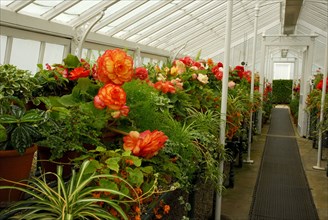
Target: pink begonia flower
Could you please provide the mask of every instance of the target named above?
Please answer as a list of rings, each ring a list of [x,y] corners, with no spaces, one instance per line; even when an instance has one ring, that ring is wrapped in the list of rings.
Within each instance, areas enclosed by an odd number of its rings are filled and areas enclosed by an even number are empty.
[[[198,75],[197,79],[204,84],[207,84],[208,82],[208,76],[204,74],[198,74]]]
[[[235,82],[231,81],[228,82],[228,86],[230,89],[234,89],[235,85],[236,85]]]

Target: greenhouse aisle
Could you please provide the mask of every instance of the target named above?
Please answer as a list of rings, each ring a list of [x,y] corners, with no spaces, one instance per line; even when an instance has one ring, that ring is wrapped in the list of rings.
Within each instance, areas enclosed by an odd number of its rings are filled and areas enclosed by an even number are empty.
[[[317,150],[312,147],[312,141],[308,139],[300,137],[290,121],[290,117],[288,107],[280,106],[272,111],[271,125],[264,125],[261,135],[254,136],[254,141],[252,145],[251,158],[255,162],[252,164],[246,164],[240,169],[236,169],[235,182],[235,187],[231,189],[227,189],[223,195],[222,212],[225,220],[268,219],[318,219],[319,214],[319,220],[328,219],[328,178],[324,172],[312,169],[312,166],[316,164]],[[326,167],[328,153],[328,149],[324,147],[322,165]],[[281,141],[285,141],[289,144],[285,145]],[[286,204],[289,200],[292,205]],[[310,189],[306,186],[308,181]],[[277,176],[279,172],[282,176]],[[283,208],[279,212],[278,208]],[[301,181],[303,186],[299,185]],[[261,184],[267,184],[267,187]],[[293,217],[291,214],[297,214]]]
[[[250,214],[251,219],[314,219],[318,219],[318,215],[316,210],[303,168],[292,124],[290,118],[288,109],[280,108],[275,108],[272,112],[272,117],[270,127],[268,133],[262,161],[258,177],[257,184],[251,209]]]

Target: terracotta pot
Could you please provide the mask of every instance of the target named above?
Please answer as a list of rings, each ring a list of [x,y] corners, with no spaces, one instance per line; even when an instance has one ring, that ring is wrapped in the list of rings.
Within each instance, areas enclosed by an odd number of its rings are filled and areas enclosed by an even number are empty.
[[[66,152],[62,158],[56,159],[52,161],[50,160],[51,154],[50,149],[46,147],[39,146],[38,151],[38,156],[40,161],[42,172],[44,173],[48,172],[57,173],[57,165],[63,165],[63,178],[68,177],[70,176],[72,171],[73,165],[70,160],[77,158],[76,157],[80,156],[80,154],[74,151],[70,151]],[[46,175],[47,179],[52,180],[56,179],[57,178],[53,175]]]
[[[26,150],[25,154],[21,155],[15,150],[0,151],[0,177],[6,179],[17,182],[29,178],[31,170],[32,162],[37,148],[36,144]],[[15,190],[0,190],[0,202],[2,207],[7,205],[11,202],[20,200],[22,195],[21,191]],[[4,181],[0,181],[0,185],[14,185]]]

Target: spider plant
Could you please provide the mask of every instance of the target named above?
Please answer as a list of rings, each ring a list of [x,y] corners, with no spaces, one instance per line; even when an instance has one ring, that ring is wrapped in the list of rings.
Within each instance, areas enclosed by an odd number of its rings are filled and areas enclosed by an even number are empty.
[[[99,185],[94,186],[90,183],[104,178],[113,179],[119,179],[127,184],[125,185],[133,190],[129,183],[119,177],[107,174],[98,175],[91,172],[92,168],[89,160],[85,160],[77,173],[73,170],[71,178],[66,183],[62,177],[63,167],[58,165],[57,173],[46,173],[40,178],[34,177],[26,183],[15,183],[15,186],[0,186],[0,189],[17,189],[26,193],[30,198],[26,200],[15,203],[7,209],[0,212],[0,216],[9,215],[14,215],[7,219],[22,219],[29,220],[36,219],[40,220],[51,219],[72,220],[79,219],[122,219],[127,220],[128,218],[120,206],[121,205],[130,202],[134,199],[119,191]],[[103,198],[96,196],[100,192],[119,196],[120,200],[115,200],[107,198]],[[57,180],[55,186],[51,186],[46,180],[45,175],[55,175]],[[105,209],[100,204],[105,204],[116,210],[116,215],[110,214],[112,213]],[[4,180],[10,182],[9,180]]]

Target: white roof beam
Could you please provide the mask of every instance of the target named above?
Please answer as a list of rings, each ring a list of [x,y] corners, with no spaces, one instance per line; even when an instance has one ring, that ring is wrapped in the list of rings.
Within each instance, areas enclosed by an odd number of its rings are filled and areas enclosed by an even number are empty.
[[[201,50],[202,51],[202,55],[204,55],[204,53],[208,54],[206,47],[205,49],[205,45],[211,45],[207,47],[215,48],[213,49],[217,48],[216,46],[218,46],[219,44],[219,39],[217,39],[212,37],[208,39],[207,37],[206,41],[204,38],[204,42],[198,44],[194,46],[190,46],[189,49],[190,47],[189,51],[187,48],[185,51],[185,53],[191,54],[197,52]],[[217,45],[215,46],[214,46],[212,45]]]
[[[118,11],[112,14],[108,14],[110,15],[106,17],[107,18],[101,20],[100,22],[93,27],[91,31],[96,32],[107,25],[123,16],[128,13],[140,6],[146,3],[148,1],[142,0],[143,1],[139,0],[141,1],[134,1],[130,4],[121,10]]]
[[[101,12],[106,10],[109,7],[118,2],[118,0],[114,0],[110,1],[106,0],[108,1],[103,1],[99,3],[91,8],[85,11],[77,17],[70,21],[70,25],[74,27],[80,26],[81,25],[87,22],[91,19],[97,15]]]
[[[199,6],[198,4],[193,6],[194,7],[189,8],[189,11],[188,11],[175,17],[174,19],[170,20],[172,25],[169,26],[175,28],[179,27],[179,20],[186,16],[186,14],[190,11],[191,12],[196,11],[194,10],[198,9],[197,12],[198,15],[206,13],[208,9],[208,8],[204,6],[207,6],[208,4],[209,3],[205,4],[205,2],[203,5]],[[134,40],[137,42],[141,41],[145,36],[150,36],[155,34],[160,35],[160,33],[164,32],[163,29],[168,25],[164,23],[163,24],[159,24],[157,23],[156,27],[153,28],[147,31],[141,35],[136,39]],[[196,17],[198,16],[196,15],[195,15]]]
[[[195,31],[193,28],[192,30],[188,35],[184,35],[184,33],[181,37],[180,34],[176,37],[179,37],[168,41],[169,44],[174,42],[179,45],[180,44],[182,44],[188,42],[187,46],[188,46],[189,48],[191,40],[193,42],[199,40],[197,41],[201,41],[205,40],[202,37],[203,35],[208,36],[212,34],[214,34],[214,36],[219,36],[219,33],[213,32],[212,28],[216,26],[216,24],[214,23],[210,26],[208,27],[211,28],[207,31]],[[195,26],[195,29],[199,29],[197,27],[202,24],[200,24],[197,26]]]
[[[269,25],[262,28],[258,30],[258,33],[264,33],[265,31],[266,30],[272,28],[277,25],[280,25],[280,20],[275,20],[277,21],[273,22]],[[245,41],[245,39],[240,38],[239,40],[235,41],[231,44],[231,47],[234,47],[239,44]],[[224,52],[224,51],[225,50],[221,49],[216,52],[212,54],[209,55],[212,57],[213,57],[218,55]],[[253,39],[254,33],[247,35],[247,40],[251,39],[252,37]]]
[[[323,35],[321,36],[326,36],[326,34],[328,29],[328,27],[326,31],[322,30],[323,29],[318,28],[315,26],[311,24],[310,24],[303,20],[299,20],[298,23],[298,24],[303,26],[313,31],[318,34]]]
[[[18,12],[19,11],[28,5],[32,3],[33,3],[34,0],[26,0],[24,1],[15,1],[8,6],[9,9],[15,12]]]
[[[144,23],[144,24],[137,27],[128,32],[128,33],[121,36],[122,39],[126,39],[141,31],[145,28],[152,25],[157,22],[160,21],[169,15],[179,10],[185,6],[191,3],[187,1],[181,1],[180,3],[174,6],[173,6],[169,9],[164,12],[160,15],[155,18],[148,21]]]
[[[172,42],[184,41],[186,43],[187,39],[196,37],[201,34],[204,33],[204,29],[207,29],[206,33],[207,32],[213,33],[216,34],[220,34],[214,30],[214,27],[218,24],[212,23],[208,26],[201,23],[189,22],[186,23],[182,25],[179,24],[172,27],[166,31],[156,36],[160,36],[158,37],[153,37],[157,40],[162,39],[162,41],[159,41],[154,44],[150,43],[148,43],[152,46],[158,46],[164,44],[166,44]]]
[[[162,7],[172,2],[174,0],[169,0],[165,1],[162,1],[157,4],[156,4],[151,7],[147,8],[148,9],[141,14],[138,14],[132,17],[126,21],[117,26],[106,33],[106,35],[112,36],[117,33],[123,30],[135,22],[147,16],[155,11],[159,10]]]
[[[186,22],[182,24],[180,23],[171,27],[168,28],[170,29],[163,29],[160,34],[159,32],[156,37],[157,40],[162,39],[168,39],[169,42],[175,42],[185,38],[191,35],[198,35],[197,30],[199,29],[199,25],[203,25],[207,29],[211,30],[216,25],[211,22],[210,19],[215,19],[214,15],[218,15],[216,8],[212,8],[214,9],[210,10],[202,16],[198,19],[205,21],[211,25],[209,26],[200,22],[197,23],[199,24],[195,24],[195,22],[191,21]],[[150,43],[151,46],[158,46],[166,43],[168,42],[159,41],[158,42],[154,44]],[[176,37],[175,35],[177,32]]]
[[[60,14],[76,4],[82,0],[72,0],[70,1],[64,1],[62,2],[58,5],[52,9],[41,15],[42,18],[49,21]]]
[[[214,22],[218,20],[217,17],[225,17],[225,10],[221,11],[218,15],[217,10],[214,10],[214,13],[205,13],[206,17],[205,17],[201,20],[206,20],[206,21],[209,25],[208,27],[205,23],[205,25],[209,31],[205,32],[202,29],[200,33],[196,31],[196,30],[200,29],[196,26],[196,28],[192,23],[193,27],[188,30],[186,30],[180,31],[184,33],[182,34],[178,34],[177,37],[169,38],[171,42],[176,42],[178,45],[183,43],[188,42],[187,46],[189,47],[189,40],[192,39],[200,38],[198,42],[202,42],[204,39],[200,36],[204,35],[208,36],[210,31],[210,33],[215,33],[217,37],[218,36],[220,35],[220,30],[222,30],[223,29],[225,25],[225,21],[220,20],[220,25]],[[241,12],[240,14],[239,11],[243,11],[243,9],[239,8],[234,12],[238,15],[233,18],[234,19],[240,20],[239,17],[244,16]],[[248,22],[250,21],[244,20],[242,21],[244,22]],[[245,27],[244,23],[240,26]],[[234,30],[239,28],[240,27],[235,27]]]

